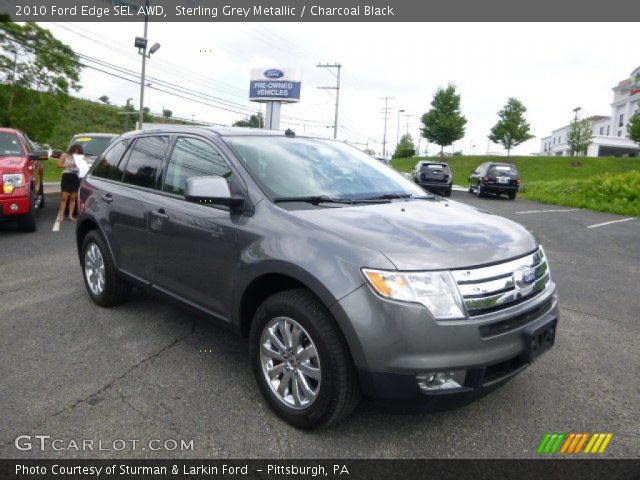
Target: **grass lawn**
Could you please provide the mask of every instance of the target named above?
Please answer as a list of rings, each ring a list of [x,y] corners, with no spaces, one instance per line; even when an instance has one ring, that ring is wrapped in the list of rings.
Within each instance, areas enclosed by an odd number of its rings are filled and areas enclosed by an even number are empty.
[[[51,158],[43,162],[44,166],[44,173],[45,171],[44,180],[46,182],[59,182],[62,174],[62,168],[57,167],[58,158]]]
[[[546,203],[626,215],[640,216],[640,158],[600,157],[596,158],[582,157],[575,158],[567,157],[541,157],[529,156],[511,158],[520,171],[522,183],[521,197]],[[507,157],[475,156],[445,157],[452,170],[455,184],[466,187],[469,174],[480,164],[488,161],[505,162]],[[394,159],[391,164],[400,171],[410,172],[420,158]],[[581,163],[580,167],[571,166],[573,159]]]

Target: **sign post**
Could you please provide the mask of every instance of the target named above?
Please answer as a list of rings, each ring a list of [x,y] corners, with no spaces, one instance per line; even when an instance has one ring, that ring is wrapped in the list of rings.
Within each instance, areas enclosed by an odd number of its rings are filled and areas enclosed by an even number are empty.
[[[253,69],[251,72],[249,100],[266,104],[266,116],[264,129],[280,130],[280,112],[282,103],[294,103],[299,102],[300,98],[301,84],[301,75],[299,70],[284,68],[285,69],[271,68],[265,69]]]

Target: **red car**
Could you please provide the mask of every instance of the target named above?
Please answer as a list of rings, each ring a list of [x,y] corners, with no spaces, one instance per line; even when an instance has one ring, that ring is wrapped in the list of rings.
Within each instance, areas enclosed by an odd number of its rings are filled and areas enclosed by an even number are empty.
[[[0,177],[2,185],[0,192],[0,220],[17,220],[21,230],[31,232],[36,230],[36,210],[44,207],[44,192],[43,188],[44,168],[42,162],[48,158],[47,152],[35,149],[31,142],[21,131],[8,128],[0,128]]]

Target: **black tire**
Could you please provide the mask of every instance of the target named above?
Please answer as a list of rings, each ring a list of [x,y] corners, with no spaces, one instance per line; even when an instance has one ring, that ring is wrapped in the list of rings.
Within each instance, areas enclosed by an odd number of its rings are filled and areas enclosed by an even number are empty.
[[[308,430],[326,427],[344,418],[352,412],[361,399],[358,381],[348,348],[331,315],[314,295],[306,289],[295,289],[278,293],[265,300],[257,310],[253,318],[250,331],[250,349],[252,365],[257,382],[262,394],[271,408],[282,418],[295,427]],[[308,408],[296,409],[288,406],[275,395],[265,377],[260,358],[260,351],[262,334],[269,322],[278,317],[287,317],[296,321],[309,335],[316,347],[321,369],[321,377],[317,396]]]
[[[39,209],[44,209],[45,207],[45,197],[44,192],[43,183],[41,183],[39,189],[38,195],[40,199]]]
[[[516,192],[509,192],[508,194],[508,198],[511,200],[515,200],[516,198],[516,194],[517,196]]]
[[[483,190],[482,185],[479,184],[477,187],[476,193],[478,198],[484,197],[485,195],[484,188]]]
[[[452,189],[450,188],[444,191],[444,196],[446,197],[450,197],[452,192]]]
[[[92,230],[86,236],[83,241],[81,262],[83,279],[88,293],[92,300],[98,305],[104,307],[112,307],[121,304],[127,300],[131,291],[131,285],[117,275],[113,260],[110,252],[102,235],[96,230]],[[97,294],[90,287],[87,277],[85,264],[87,252],[92,245],[95,245],[99,250],[103,260],[104,268],[104,286],[101,293]]]
[[[468,193],[472,194],[473,192],[473,188],[470,182],[468,185]]]
[[[20,230],[24,232],[35,232],[37,228],[36,214],[34,206],[35,204],[35,200],[32,195],[31,199],[29,212],[20,216],[18,220],[18,225]]]

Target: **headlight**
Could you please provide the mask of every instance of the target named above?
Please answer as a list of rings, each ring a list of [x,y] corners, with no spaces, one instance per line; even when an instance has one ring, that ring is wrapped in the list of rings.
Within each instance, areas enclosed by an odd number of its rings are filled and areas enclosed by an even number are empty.
[[[463,303],[455,282],[450,272],[446,271],[434,272],[400,272],[362,269],[363,274],[374,291],[384,297],[400,301],[419,303],[425,306],[436,319],[456,319],[465,318]]]
[[[15,188],[22,187],[24,186],[24,175],[20,174],[3,174],[3,193],[12,193]]]

